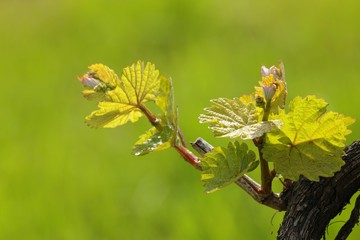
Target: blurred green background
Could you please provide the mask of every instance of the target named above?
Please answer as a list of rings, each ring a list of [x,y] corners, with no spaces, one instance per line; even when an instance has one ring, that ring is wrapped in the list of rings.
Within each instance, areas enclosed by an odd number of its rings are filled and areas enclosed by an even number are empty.
[[[180,125],[188,142],[202,136],[214,145],[225,145],[228,140],[214,139],[207,126],[198,124],[197,117],[214,97],[234,97],[249,93],[260,78],[260,66],[277,64],[281,59],[285,65],[290,99],[297,95],[315,94],[329,101],[331,109],[359,119],[351,128],[354,132],[348,138],[348,144],[360,137],[359,110],[360,28],[360,1],[295,1],[167,0],[137,1],[112,0],[107,1],[93,0],[0,0],[0,57],[1,83],[0,106],[1,110],[0,139],[0,239],[179,239],[275,239],[283,214],[258,204],[234,185],[212,194],[205,194],[200,182],[199,173],[183,161],[173,149],[143,157],[130,156],[132,143],[149,127],[145,120],[114,129],[90,129],[83,122],[83,118],[96,108],[96,103],[86,101],[81,95],[82,87],[75,77],[82,75],[91,63],[103,63],[120,73],[122,68],[140,59],[153,61],[162,73],[173,77],[176,102],[180,110]],[[347,210],[328,227],[328,239],[332,239],[347,217],[351,208],[347,206]],[[360,230],[358,226],[348,239],[360,239]]]

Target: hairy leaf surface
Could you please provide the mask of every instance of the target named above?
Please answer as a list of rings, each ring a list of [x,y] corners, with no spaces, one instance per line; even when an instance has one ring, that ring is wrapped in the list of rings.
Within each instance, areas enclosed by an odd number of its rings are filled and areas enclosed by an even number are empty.
[[[210,128],[216,137],[227,137],[234,138],[239,137],[243,139],[253,139],[261,136],[265,133],[272,131],[272,130],[280,128],[282,123],[277,120],[263,122],[259,122],[259,111],[255,104],[255,102],[251,96],[244,96],[244,97],[231,99],[222,98],[211,100],[213,104],[210,108],[205,108],[205,114],[201,114],[199,118],[201,123],[210,123],[209,129]]]
[[[310,180],[318,181],[320,176],[329,177],[339,170],[344,163],[341,158],[345,144],[345,136],[351,132],[346,127],[353,123],[353,119],[334,112],[327,112],[326,108],[328,104],[324,100],[316,98],[315,96],[309,96],[305,98],[297,97],[290,103],[288,115],[281,111],[277,117],[281,119],[284,124],[279,131],[268,133],[263,151],[263,156],[267,161],[274,162],[276,171],[281,174],[285,178],[297,180],[301,174]]]
[[[258,161],[255,160],[256,156],[254,152],[248,149],[247,145],[244,143],[240,144],[236,141],[228,144],[227,148],[221,147],[216,147],[210,152],[205,155],[201,162],[201,166],[203,170],[201,177],[203,183],[207,193],[212,192],[217,190],[237,180],[244,175],[244,174],[253,170],[258,166]]]

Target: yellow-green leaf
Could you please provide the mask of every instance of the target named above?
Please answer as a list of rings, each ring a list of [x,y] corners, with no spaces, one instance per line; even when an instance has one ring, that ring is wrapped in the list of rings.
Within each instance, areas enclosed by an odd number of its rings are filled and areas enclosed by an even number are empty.
[[[155,102],[160,108],[165,115],[169,115],[174,114],[174,104],[173,91],[172,80],[163,76],[160,76],[160,83],[159,94],[157,95],[156,102]]]
[[[155,65],[151,63],[145,63],[139,60],[138,62],[128,67],[124,68],[120,79],[120,81],[112,70],[99,64],[93,65],[90,68],[95,77],[114,88],[105,92],[104,101],[99,103],[99,108],[86,118],[86,122],[93,127],[114,127],[125,124],[129,121],[134,122],[138,120],[142,115],[141,110],[144,109],[143,103],[150,101],[155,101],[159,91],[160,84],[159,71],[155,69]]]
[[[212,192],[217,190],[229,184],[234,182],[247,173],[255,169],[258,165],[258,161],[256,161],[256,156],[254,152],[248,149],[247,145],[244,143],[240,144],[236,141],[234,142],[229,142],[227,148],[221,147],[216,147],[210,152],[205,155],[201,162],[202,172],[201,179],[205,188],[206,192]]]
[[[264,157],[267,161],[274,162],[276,172],[280,174],[285,178],[296,180],[302,175],[313,181],[318,181],[320,176],[329,177],[339,170],[344,163],[341,157],[343,154],[343,149],[345,145],[345,137],[351,131],[346,127],[353,123],[353,119],[334,112],[327,112],[326,108],[328,104],[324,100],[316,98],[315,96],[309,96],[305,98],[297,97],[290,103],[288,115],[281,111],[276,117],[284,123],[281,130],[266,134],[266,141],[262,152]]]
[[[141,61],[137,62],[129,67],[124,68],[122,74],[121,78],[120,85],[121,90],[125,93],[126,99],[121,100],[133,105],[138,105],[147,101],[155,101],[157,96],[160,85],[159,74],[159,70],[155,69],[155,65],[149,62],[145,63]]]
[[[111,69],[105,65],[101,64],[94,64],[90,66],[89,65],[90,72],[95,78],[106,84],[113,89],[117,86],[119,85],[119,79],[115,72]]]
[[[99,109],[93,112],[85,118],[87,124],[92,127],[96,127],[113,128],[126,123],[129,121],[131,122],[135,122],[143,115],[141,111],[137,108],[131,105],[113,102],[105,102],[105,101],[98,104]]]
[[[88,100],[100,99],[104,97],[105,95],[105,93],[100,91],[97,91],[93,89],[84,89],[82,92],[83,96]]]

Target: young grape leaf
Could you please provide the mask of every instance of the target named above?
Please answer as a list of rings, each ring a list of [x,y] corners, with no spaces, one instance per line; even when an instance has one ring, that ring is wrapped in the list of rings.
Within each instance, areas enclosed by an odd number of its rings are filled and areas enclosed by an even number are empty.
[[[132,154],[138,156],[147,154],[151,152],[157,151],[164,150],[171,147],[172,145],[171,141],[173,136],[173,130],[168,126],[164,126],[161,130],[161,131],[158,130],[154,127],[141,136],[140,137],[133,147]]]
[[[209,127],[213,132],[216,137],[227,137],[234,138],[239,137],[243,139],[253,139],[261,136],[265,133],[272,131],[272,130],[280,128],[282,123],[277,120],[259,122],[259,111],[253,98],[249,96],[231,99],[223,98],[211,100],[213,104],[210,108],[205,108],[206,113],[199,116],[200,123],[210,123]]]
[[[162,112],[166,113],[169,109],[169,105],[173,105],[173,98],[172,93],[173,95],[172,83],[171,79],[161,76],[160,79],[160,84],[159,93],[157,96],[155,103],[159,106],[162,111]]]
[[[202,171],[201,179],[204,185],[206,192],[209,193],[217,190],[237,180],[244,175],[244,174],[253,170],[258,166],[258,161],[255,160],[256,156],[254,152],[248,149],[247,145],[244,143],[240,144],[236,141],[234,143],[230,141],[227,148],[220,147],[216,147],[210,152],[205,155],[201,162]]]
[[[328,104],[324,100],[316,98],[315,96],[309,96],[305,98],[297,97],[289,104],[289,112],[287,115],[282,110],[276,118],[281,119],[284,123],[281,130],[267,134],[265,144],[262,151],[264,159],[270,162],[274,162],[276,172],[280,174],[284,177],[296,181],[302,175],[313,181],[319,181],[319,176],[329,177],[339,170],[344,163],[341,157],[344,154],[343,149],[345,145],[345,136],[351,132],[346,127],[353,123],[353,119],[334,112],[327,112],[326,108]]]
[[[137,106],[147,101],[155,101],[160,85],[159,74],[159,70],[155,69],[155,65],[149,62],[145,65],[143,61],[138,61],[137,63],[123,69],[122,75],[121,77],[120,86],[127,98],[128,103],[132,104]]]
[[[114,88],[115,89],[105,92],[105,100],[99,103],[99,109],[93,112],[86,118],[86,122],[93,127],[98,127],[113,128],[126,123],[129,121],[136,122],[142,115],[143,103],[150,101],[155,101],[160,88],[159,71],[155,69],[155,65],[148,62],[145,66],[143,61],[139,61],[129,67],[124,68],[120,79],[119,81],[111,69],[110,71],[95,65],[97,67],[90,67],[96,77],[98,77],[103,82]]]

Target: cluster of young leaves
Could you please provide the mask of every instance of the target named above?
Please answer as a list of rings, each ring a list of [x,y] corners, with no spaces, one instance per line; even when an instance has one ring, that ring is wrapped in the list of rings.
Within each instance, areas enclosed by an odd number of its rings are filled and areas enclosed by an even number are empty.
[[[89,71],[79,78],[80,82],[85,86],[83,93],[84,97],[90,100],[96,99],[100,100],[98,108],[85,118],[86,123],[90,126],[96,128],[113,128],[131,122],[136,122],[141,117],[145,115],[151,123],[153,127],[140,137],[133,147],[133,155],[143,155],[155,151],[166,149],[172,146],[178,141],[177,132],[177,113],[174,107],[172,85],[171,79],[161,75],[153,63],[139,61],[125,68],[124,68],[120,77],[110,68],[102,64],[94,64],[89,67]],[[145,105],[148,102],[153,102],[159,107],[161,114],[157,116],[150,112]]]
[[[286,179],[297,180],[301,175],[311,180],[318,181],[320,176],[329,177],[339,170],[344,163],[342,159],[345,137],[350,131],[347,127],[355,121],[351,118],[338,113],[327,111],[328,104],[323,100],[311,95],[304,98],[298,97],[291,101],[288,112],[284,110],[287,90],[283,65],[277,67],[273,66],[269,69],[263,66],[261,70],[262,79],[252,94],[230,99],[222,98],[211,100],[212,106],[205,109],[205,113],[199,117],[201,123],[208,123],[210,129],[216,137],[240,138],[244,140],[252,140],[260,150],[260,161],[274,162],[275,171]],[[186,148],[179,130],[177,120],[177,111],[174,106],[173,91],[171,79],[161,75],[152,63],[139,61],[125,68],[119,78],[113,70],[102,64],[94,64],[89,67],[89,71],[78,79],[85,87],[83,94],[87,100],[99,99],[98,109],[84,119],[89,126],[96,128],[113,128],[131,122],[136,122],[141,116],[146,116],[152,126],[147,132],[140,136],[138,141],[134,144],[132,154],[137,155],[144,155],[154,151],[159,151],[175,146],[186,159],[187,155],[193,165],[202,170],[201,178],[207,192],[212,192],[236,181],[247,173],[254,170],[259,164],[255,153],[249,149],[246,143],[230,142],[227,147],[216,147],[201,159],[200,165],[192,161],[198,158],[190,153]],[[149,102],[154,102],[158,107],[161,114],[155,115],[145,106]]]
[[[209,128],[216,137],[223,137],[249,139],[260,144],[259,148],[263,159],[269,162],[273,162],[276,172],[287,179],[296,180],[302,175],[311,180],[318,181],[320,176],[329,177],[339,170],[344,163],[342,159],[345,137],[350,131],[346,128],[355,120],[337,113],[327,111],[327,103],[321,99],[311,96],[303,98],[297,97],[290,104],[288,113],[285,109],[285,101],[287,94],[287,90],[283,65],[281,63],[278,68],[274,66],[270,68],[262,67],[262,79],[253,94],[231,99],[223,98],[211,100],[213,105],[205,109],[205,113],[200,115],[200,123],[209,123]],[[250,162],[247,154],[237,155],[237,148],[231,147],[234,143],[230,143],[227,149],[221,148],[215,148],[213,152],[205,155],[201,163],[205,170],[202,176],[203,183],[208,191],[213,191],[237,180],[245,174],[255,169],[257,164],[254,156]]]

